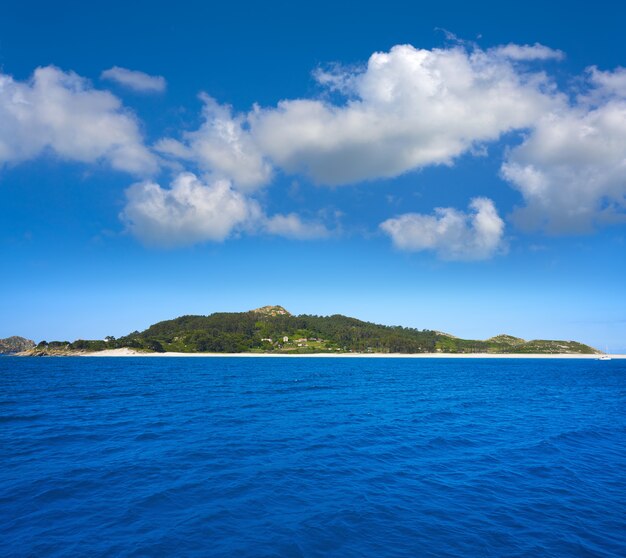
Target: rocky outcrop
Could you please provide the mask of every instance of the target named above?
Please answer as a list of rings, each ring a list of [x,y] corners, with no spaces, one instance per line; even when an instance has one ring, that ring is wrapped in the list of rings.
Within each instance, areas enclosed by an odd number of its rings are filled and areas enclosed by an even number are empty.
[[[266,306],[252,310],[252,312],[262,314],[268,316],[273,316],[282,315],[291,316],[291,313],[281,306]]]
[[[82,350],[78,350],[67,348],[57,348],[43,347],[39,345],[34,347],[14,354],[18,356],[32,356],[36,357],[59,356],[79,356],[87,353],[89,351]]]
[[[13,336],[4,339],[0,339],[0,354],[12,354],[21,352],[29,350],[35,347],[35,343],[31,340],[21,337],[17,336]]]

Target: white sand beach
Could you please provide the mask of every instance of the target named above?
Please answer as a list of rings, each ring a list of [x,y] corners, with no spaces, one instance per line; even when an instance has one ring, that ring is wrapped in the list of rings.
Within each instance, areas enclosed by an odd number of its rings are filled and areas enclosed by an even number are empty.
[[[85,357],[226,357],[249,358],[384,358],[435,358],[474,359],[478,358],[503,359],[580,359],[595,360],[601,355],[587,354],[502,354],[480,353],[463,354],[433,353],[402,354],[398,353],[323,353],[301,354],[247,353],[180,353],[176,352],[154,353],[142,352],[127,348],[121,348],[81,354]],[[613,354],[609,356],[613,359],[626,359],[626,354]]]

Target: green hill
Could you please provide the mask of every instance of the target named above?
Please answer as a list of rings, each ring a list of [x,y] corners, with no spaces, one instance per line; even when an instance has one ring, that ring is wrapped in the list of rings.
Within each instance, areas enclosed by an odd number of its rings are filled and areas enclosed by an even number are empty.
[[[525,340],[520,338],[505,334],[501,334],[486,340],[487,343],[492,343],[498,345],[505,345],[513,347],[518,346],[525,343]]]
[[[156,323],[141,333],[137,331],[118,339],[110,337],[103,341],[78,340],[71,343],[64,342],[40,343],[35,350],[44,354],[99,350],[125,347],[148,351],[199,352],[235,353],[239,352],[308,353],[356,352],[367,353],[483,353],[577,353],[590,354],[599,353],[594,348],[572,341],[535,340],[527,341],[507,335],[499,335],[484,341],[461,339],[442,332],[376,324],[341,315],[324,316],[310,315],[293,315],[280,306],[267,306],[253,311],[234,313],[215,313],[207,316],[189,315]]]

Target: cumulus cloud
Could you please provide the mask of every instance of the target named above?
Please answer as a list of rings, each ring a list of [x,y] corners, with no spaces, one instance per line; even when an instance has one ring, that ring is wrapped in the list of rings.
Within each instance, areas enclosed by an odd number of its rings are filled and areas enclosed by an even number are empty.
[[[589,73],[592,88],[587,95],[581,97],[578,104],[544,115],[521,145],[510,151],[502,167],[502,176],[521,192],[526,205],[516,210],[513,216],[516,223],[526,229],[538,229],[556,233],[583,232],[591,230],[595,225],[624,219],[626,206],[626,103],[625,72],[621,68],[613,72],[600,72],[592,68]]]
[[[168,137],[157,144],[157,149],[173,157],[193,162],[216,176],[231,179],[238,188],[251,190],[267,183],[272,177],[272,165],[288,173],[303,173],[319,184],[336,185],[394,176],[429,165],[452,164],[455,158],[509,131],[528,127],[560,100],[545,74],[519,68],[511,59],[546,59],[551,51],[542,45],[520,46],[517,55],[511,44],[499,51],[458,47],[426,50],[398,44],[388,52],[375,52],[364,67],[335,67],[313,73],[324,90],[337,92],[345,97],[339,104],[322,99],[301,99],[283,100],[274,107],[255,107],[250,113],[233,115],[230,107],[221,105],[204,95],[204,123],[198,130],[184,134],[181,140]]]
[[[380,225],[381,229],[391,237],[393,243],[397,248],[408,251],[416,251],[432,250],[443,260],[480,260],[487,259],[505,250],[504,236],[504,222],[499,216],[492,200],[485,198],[474,198],[470,203],[468,212],[459,211],[453,208],[436,208],[434,215],[409,213],[387,220]]]
[[[253,140],[247,127],[247,118],[242,115],[233,116],[231,107],[219,104],[208,95],[201,95],[204,104],[203,111],[204,122],[197,131],[184,133],[182,141],[171,138],[165,138],[157,143],[156,149],[162,153],[180,159],[196,162],[204,171],[209,173],[216,179],[224,178],[232,181],[238,189],[251,191],[269,182],[272,176],[272,168],[257,145]]]
[[[174,180],[169,188],[162,188],[159,184],[149,181],[137,183],[126,190],[127,204],[121,215],[122,220],[133,235],[137,237],[146,244],[170,247],[193,244],[204,241],[222,241],[232,234],[238,227],[255,218],[259,211],[257,204],[248,200],[241,194],[233,190],[229,182],[222,180],[209,184],[203,184],[193,173],[181,173]]]
[[[147,245],[165,247],[174,247],[206,242],[219,242],[241,232],[252,234],[264,233],[297,239],[310,239],[328,237],[328,231],[322,224],[302,221],[297,214],[266,216],[256,201],[235,190],[229,181],[222,180],[206,183],[197,178],[194,174],[186,172],[178,175],[167,189],[154,182],[146,181],[132,185],[126,192],[127,203],[120,217],[129,231]]]
[[[111,164],[113,168],[141,175],[153,173],[158,169],[157,158],[144,146],[136,118],[122,106],[121,101],[109,92],[95,90],[88,81],[72,72],[64,72],[55,67],[49,66],[36,69],[30,81],[24,82],[16,81],[10,75],[0,74],[0,165],[22,162],[36,157],[48,150],[63,159],[88,163],[104,160]]]
[[[106,162],[114,168],[146,177],[156,172],[165,157],[175,160],[174,168],[190,168],[204,178],[182,172],[167,188],[149,180],[131,186],[122,217],[131,231],[147,243],[170,245],[222,240],[241,231],[298,238],[321,238],[330,234],[322,223],[307,221],[295,213],[266,215],[252,195],[281,172],[306,175],[317,184],[338,185],[395,176],[431,165],[452,165],[460,155],[483,153],[487,144],[514,130],[523,132],[522,143],[507,151],[500,175],[522,194],[524,205],[513,213],[514,222],[523,227],[559,232],[590,230],[596,224],[626,219],[626,68],[604,71],[594,66],[587,69],[577,98],[564,94],[545,73],[534,69],[538,62],[563,59],[563,52],[545,46],[508,44],[485,50],[459,43],[451,47],[427,50],[399,44],[387,52],[375,52],[363,66],[336,66],[313,73],[322,90],[318,98],[284,99],[275,106],[256,107],[241,114],[203,94],[202,122],[198,129],[159,140],[152,151],[144,145],[138,121],[111,92],[98,90],[82,77],[51,66],[37,69],[30,80],[20,82],[0,72],[0,164],[16,164],[49,152],[62,159],[87,163]],[[404,214],[380,225],[398,247],[409,250],[433,250],[446,259],[482,259],[503,249],[503,224],[491,200],[476,198],[466,213],[452,208],[438,209],[433,215]],[[113,66],[101,76],[143,92],[165,89],[165,79]]]
[[[165,91],[166,87],[166,81],[164,77],[160,76],[153,76],[140,71],[131,70],[121,67],[115,66],[101,73],[101,79],[113,81],[123,86],[138,92],[153,93],[157,93]]]
[[[490,53],[504,57],[515,61],[550,60],[561,60],[565,58],[565,54],[561,50],[557,50],[537,43],[533,45],[521,45],[510,43],[510,44],[494,48],[489,50]]]
[[[251,136],[259,148],[278,166],[290,173],[304,173],[320,184],[337,185],[384,177],[393,177],[413,169],[435,164],[451,164],[455,158],[481,143],[498,139],[504,132],[527,127],[559,101],[544,74],[523,72],[501,54],[477,49],[469,51],[462,47],[429,50],[417,49],[409,45],[399,45],[386,52],[374,53],[363,70],[336,70],[315,73],[321,84],[347,94],[346,103],[338,104],[312,99],[283,100],[274,108],[258,108],[248,115]]]

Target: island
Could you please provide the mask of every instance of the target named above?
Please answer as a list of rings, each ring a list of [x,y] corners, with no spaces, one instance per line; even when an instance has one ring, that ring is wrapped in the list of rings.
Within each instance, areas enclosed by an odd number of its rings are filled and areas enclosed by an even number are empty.
[[[0,355],[5,354],[14,354],[23,352],[31,350],[35,347],[35,343],[31,340],[18,336],[11,336],[11,337],[0,339]]]
[[[575,341],[553,340],[527,340],[503,334],[484,340],[463,339],[440,331],[377,324],[338,314],[329,316],[307,315],[293,315],[281,306],[266,306],[245,312],[221,312],[208,315],[187,315],[157,323],[142,331],[135,331],[118,339],[110,335],[103,340],[43,341],[15,352],[22,356],[67,356],[116,350],[120,355],[122,350],[133,353],[156,354],[168,353],[197,354],[201,353],[278,355],[349,354],[430,354],[469,355],[473,354],[510,355],[594,355],[602,353],[591,346]]]

